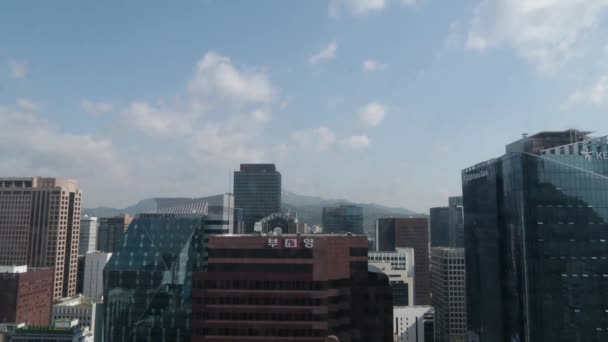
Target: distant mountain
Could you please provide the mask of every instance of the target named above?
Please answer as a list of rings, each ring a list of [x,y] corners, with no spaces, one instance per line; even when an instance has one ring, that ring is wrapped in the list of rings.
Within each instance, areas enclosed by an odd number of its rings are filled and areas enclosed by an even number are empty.
[[[287,191],[283,191],[282,196],[282,204],[283,210],[287,211],[296,212],[300,221],[313,225],[321,225],[323,207],[344,204],[351,204],[363,207],[364,223],[364,230],[370,233],[374,231],[375,223],[378,218],[385,217],[425,217],[426,215],[414,212],[404,208],[397,208],[389,207],[373,203],[356,203],[342,199],[325,199],[318,197],[301,195]],[[83,214],[99,217],[108,217],[115,216],[125,213],[133,216],[139,213],[155,209],[155,203],[154,199],[146,199],[140,201],[136,204],[123,209],[118,209],[106,207],[88,208],[83,209]]]

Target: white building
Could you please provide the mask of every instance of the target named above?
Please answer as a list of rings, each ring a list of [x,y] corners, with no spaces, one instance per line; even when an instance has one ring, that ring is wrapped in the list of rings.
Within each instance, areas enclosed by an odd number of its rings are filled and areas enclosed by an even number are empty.
[[[103,295],[103,270],[106,264],[112,255],[112,253],[108,253],[95,251],[87,253],[85,257],[83,288],[83,296],[94,299],[100,299]]]
[[[393,326],[394,342],[434,342],[434,309],[430,306],[402,306],[400,307],[394,307],[393,314]]]
[[[389,281],[393,289],[393,298],[394,306],[405,306],[414,304],[414,288],[415,284],[414,269],[414,248],[396,248],[396,251],[392,251],[368,252],[368,263],[375,266],[381,270],[389,277]]]
[[[84,255],[89,252],[97,250],[97,232],[98,226],[96,217],[89,217],[88,215],[84,215],[80,221],[80,233],[79,242],[78,255]]]
[[[52,305],[52,319],[53,325],[61,324],[69,321],[78,320],[77,326],[80,328],[88,328],[91,333],[95,331],[95,323],[96,303],[90,299],[82,296],[74,296],[76,297],[65,298]]]

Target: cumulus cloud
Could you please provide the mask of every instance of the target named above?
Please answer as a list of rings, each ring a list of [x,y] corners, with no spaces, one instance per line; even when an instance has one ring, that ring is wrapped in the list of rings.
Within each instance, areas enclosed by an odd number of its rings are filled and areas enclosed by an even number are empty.
[[[602,105],[608,102],[608,76],[602,76],[592,85],[588,87],[583,89],[579,89],[572,92],[568,98],[567,105],[578,104]]]
[[[297,131],[291,134],[291,141],[300,148],[320,152],[328,151],[336,141],[335,133],[330,128],[323,126],[317,128]]]
[[[212,100],[219,99],[229,103],[245,104],[258,103],[267,103],[273,99],[275,91],[268,77],[265,73],[259,71],[243,68],[239,69],[234,66],[230,58],[212,51],[205,54],[202,59],[198,61],[195,73],[188,86],[189,93],[193,96]]]
[[[192,153],[195,159],[204,162],[236,163],[261,162],[264,157],[264,152],[262,148],[250,147],[252,142],[255,138],[255,134],[248,130],[235,124],[238,119],[225,122],[209,123],[202,128],[195,136]]]
[[[363,135],[355,135],[347,138],[343,139],[340,141],[340,145],[344,148],[351,150],[362,150],[366,148],[370,145],[371,141],[370,140],[367,136]]]
[[[375,127],[380,125],[384,119],[388,111],[387,106],[381,103],[377,102],[370,102],[363,107],[358,113],[358,119],[361,125],[366,128]]]
[[[468,48],[482,51],[490,48],[505,46],[512,48],[523,58],[534,64],[540,72],[551,72],[558,68],[575,55],[580,42],[588,35],[597,29],[608,7],[608,0],[483,0],[477,7],[471,23],[466,44]]]
[[[192,126],[197,115],[185,112],[182,112],[177,108],[173,106],[153,105],[145,102],[134,102],[121,111],[121,116],[127,124],[147,135],[160,137],[181,136],[189,134],[192,130]]]
[[[257,121],[262,122],[266,122],[270,120],[271,119],[271,115],[270,111],[263,109],[257,109],[252,112],[252,117]]]
[[[329,0],[328,5],[330,17],[336,17],[344,10],[355,15],[361,15],[373,12],[379,12],[385,9],[391,3],[399,4],[399,3],[405,6],[411,6],[416,4],[418,0]]]
[[[23,79],[27,77],[29,69],[28,62],[26,61],[20,60],[10,59],[8,63],[9,65],[11,77],[17,79]]]
[[[33,101],[29,99],[22,98],[18,98],[17,100],[17,104],[18,104],[20,108],[28,112],[34,112],[39,110],[39,105]]]
[[[114,108],[112,104],[107,102],[94,102],[87,100],[82,100],[81,103],[81,107],[86,113],[90,115],[95,116],[113,111]]]
[[[367,60],[363,61],[362,66],[363,70],[369,72],[374,71],[383,70],[387,68],[387,65],[374,60]]]
[[[318,63],[330,61],[336,57],[337,45],[335,42],[331,42],[326,46],[316,53],[309,58],[309,63],[314,64],[318,64]]]

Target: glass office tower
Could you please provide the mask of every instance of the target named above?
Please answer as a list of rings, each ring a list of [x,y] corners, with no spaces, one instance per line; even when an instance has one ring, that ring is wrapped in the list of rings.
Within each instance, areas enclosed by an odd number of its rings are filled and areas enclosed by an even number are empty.
[[[130,225],[117,251],[113,253],[104,270],[104,283],[105,335],[109,341],[191,341],[191,296],[193,271],[204,271],[206,266],[206,241],[203,228],[204,216],[200,215],[168,214],[141,214]]]
[[[281,175],[276,169],[275,164],[241,164],[240,170],[234,172],[234,207],[242,210],[242,218],[244,233],[252,233],[254,230],[255,223],[271,214],[280,212],[281,208]]]
[[[450,232],[449,230],[450,226],[449,207],[435,207],[430,209],[430,233],[431,247],[435,247],[440,246],[446,247],[450,245]]]
[[[322,221],[323,233],[345,233],[349,232],[355,234],[363,234],[363,211],[362,207],[351,205],[339,205],[341,206],[329,207],[324,207],[322,211]]]
[[[608,152],[607,137],[591,139],[583,132],[569,130],[562,132],[544,132],[521,140],[508,146],[506,155],[465,169],[462,174],[465,233],[468,333],[470,341],[608,341]]]

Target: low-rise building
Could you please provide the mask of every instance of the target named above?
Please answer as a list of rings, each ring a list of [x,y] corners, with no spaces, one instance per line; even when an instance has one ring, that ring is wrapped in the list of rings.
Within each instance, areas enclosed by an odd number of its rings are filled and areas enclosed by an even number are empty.
[[[49,325],[51,317],[51,307],[53,296],[53,283],[54,271],[52,268],[36,269],[29,269],[24,265],[22,266],[0,266],[0,323],[24,323],[42,325]]]
[[[9,334],[11,342],[80,342],[94,342],[94,338],[92,332],[87,328],[82,328],[78,327],[78,320],[73,320],[66,319],[55,322],[53,326],[24,325],[16,328],[14,332]]]
[[[81,296],[75,296],[77,297],[65,298],[63,299],[52,306],[52,318],[53,324],[67,320],[78,320],[77,326],[81,328],[89,328],[91,332],[95,331],[96,311],[96,303],[89,298]]]

